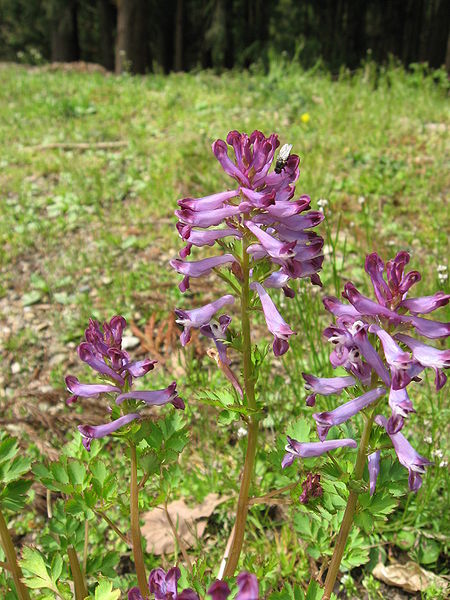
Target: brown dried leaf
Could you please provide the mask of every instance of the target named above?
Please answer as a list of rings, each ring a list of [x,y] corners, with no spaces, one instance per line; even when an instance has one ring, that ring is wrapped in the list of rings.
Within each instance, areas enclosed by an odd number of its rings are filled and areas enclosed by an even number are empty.
[[[432,584],[445,590],[447,589],[448,585],[444,578],[422,568],[419,564],[410,561],[405,564],[396,562],[386,566],[380,562],[375,567],[372,574],[378,579],[389,585],[399,587],[408,592],[419,592],[424,591]]]
[[[203,534],[207,524],[207,519],[217,506],[229,499],[229,496],[220,496],[211,492],[201,504],[191,508],[182,499],[174,501],[167,505],[167,509],[177,530],[178,534],[186,548],[192,547]],[[142,534],[146,541],[147,551],[156,555],[168,554],[174,552],[176,545],[173,532],[168,520],[163,506],[159,506],[143,515],[144,524],[142,528]]]

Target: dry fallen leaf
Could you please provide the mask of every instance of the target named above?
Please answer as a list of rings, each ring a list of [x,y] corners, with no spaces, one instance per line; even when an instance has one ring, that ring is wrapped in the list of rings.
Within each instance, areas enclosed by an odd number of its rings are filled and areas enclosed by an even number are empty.
[[[444,579],[433,573],[422,568],[419,564],[410,561],[405,564],[397,563],[391,563],[388,567],[378,562],[373,571],[373,576],[389,585],[399,587],[408,592],[420,592],[424,591],[432,584],[446,591],[448,584]]]
[[[167,505],[167,509],[178,534],[186,548],[192,547],[203,534],[207,524],[207,519],[217,506],[229,499],[229,496],[222,496],[212,493],[207,495],[201,504],[191,508],[182,499],[174,501]],[[142,527],[142,534],[146,540],[147,551],[156,555],[168,554],[174,552],[176,545],[172,528],[169,522],[163,505],[143,514],[144,523]]]

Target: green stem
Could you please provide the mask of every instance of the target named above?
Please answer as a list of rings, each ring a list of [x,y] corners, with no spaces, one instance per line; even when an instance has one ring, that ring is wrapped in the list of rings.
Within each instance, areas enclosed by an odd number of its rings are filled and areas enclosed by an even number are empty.
[[[88,593],[83,575],[80,566],[77,554],[74,547],[70,545],[67,549],[74,586],[75,592],[75,600],[83,600],[88,597]]]
[[[135,566],[139,589],[143,598],[148,598],[149,593],[142,547],[142,539],[139,521],[138,488],[137,469],[137,455],[135,445],[130,443],[131,463],[130,498],[130,510],[131,532],[132,543]]]
[[[323,600],[329,600],[331,596],[339,570],[349,533],[352,526],[358,498],[358,493],[350,489],[349,496],[338,536],[331,561],[328,570],[325,582]],[[374,418],[374,413],[366,417],[357,456],[353,477],[357,481],[362,478],[366,461],[366,454]]]
[[[7,525],[7,524],[1,511],[0,512],[0,537],[2,546],[6,557],[9,570],[11,572],[15,585],[19,600],[31,600],[30,595],[28,590],[21,580],[23,576],[22,572],[17,560],[17,556],[15,550]]]
[[[247,447],[236,513],[233,539],[223,577],[229,577],[233,575],[238,563],[242,548],[249,504],[249,493],[254,467],[257,445],[258,425],[259,421],[257,416],[249,416],[248,424]],[[247,243],[244,236],[243,243],[243,252],[241,265],[243,278],[241,289],[241,320],[243,351],[243,366],[244,386],[247,402],[247,408],[256,411],[255,386],[251,353],[251,340],[250,323],[248,313],[250,292],[249,287],[249,256],[247,252]]]

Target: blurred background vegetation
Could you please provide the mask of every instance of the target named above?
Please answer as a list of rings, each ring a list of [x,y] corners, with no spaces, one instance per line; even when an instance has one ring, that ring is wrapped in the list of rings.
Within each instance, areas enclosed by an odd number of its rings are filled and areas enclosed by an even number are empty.
[[[338,70],[343,64],[354,70],[363,59],[371,58],[379,62],[394,56],[406,65],[415,62],[427,62],[431,67],[450,66],[449,36],[450,12],[447,0],[292,0],[119,0],[0,0],[0,60],[21,61],[29,63],[85,61],[99,63],[109,70],[143,73],[206,69],[245,68],[254,63],[261,63],[266,69],[272,54],[282,54],[308,68],[320,61],[331,70]]]

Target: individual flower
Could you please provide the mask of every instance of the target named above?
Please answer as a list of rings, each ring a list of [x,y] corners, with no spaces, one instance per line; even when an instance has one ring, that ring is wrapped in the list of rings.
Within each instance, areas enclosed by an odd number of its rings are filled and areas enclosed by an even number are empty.
[[[182,345],[185,346],[190,340],[192,328],[201,328],[210,325],[212,319],[216,312],[226,305],[230,305],[234,303],[234,296],[227,294],[215,301],[196,309],[185,311],[181,309],[175,309],[176,319],[177,323],[184,327],[184,330],[180,339]]]
[[[321,497],[323,494],[323,489],[320,483],[320,474],[316,473],[314,474],[310,472],[306,475],[306,479],[302,483],[302,492],[299,498],[300,504],[306,504],[313,498]]]
[[[339,395],[343,390],[356,384],[356,381],[354,377],[350,376],[327,378],[320,378],[310,374],[302,373],[303,378],[305,381],[304,389],[313,393],[307,397],[306,402],[307,406],[314,406],[315,404],[317,394],[326,396],[335,394]]]
[[[377,388],[367,392],[361,396],[349,401],[333,410],[319,413],[312,414],[316,422],[319,439],[323,442],[327,436],[329,429],[333,426],[340,425],[376,401],[386,393],[386,388]]]
[[[375,416],[375,422],[386,430],[390,438],[399,461],[409,472],[409,479],[408,481],[410,490],[415,492],[422,486],[422,476],[425,472],[425,468],[432,464],[429,460],[417,453],[402,433],[398,432],[393,434],[388,432],[387,425],[387,419],[382,415]]]
[[[93,439],[101,438],[114,433],[140,418],[142,409],[146,406],[160,406],[171,402],[175,408],[184,409],[184,402],[178,395],[175,382],[163,390],[145,391],[133,391],[133,385],[134,379],[142,377],[155,367],[156,362],[148,359],[137,361],[130,361],[129,355],[122,347],[122,334],[126,324],[125,318],[116,315],[108,322],[104,322],[103,327],[96,321],[91,319],[85,333],[85,341],[78,346],[78,354],[82,361],[89,365],[100,377],[101,383],[80,383],[78,379],[71,375],[66,376],[65,380],[67,388],[71,395],[67,401],[68,405],[76,402],[79,397],[97,398],[104,393],[111,401],[114,397],[117,405],[121,405],[120,416],[105,424],[99,425],[82,425],[78,426],[85,448],[89,451]],[[124,399],[129,400],[122,405]]]
[[[238,591],[234,599],[235,600],[259,600],[259,588],[257,579],[255,575],[244,571],[239,574],[236,578],[236,580],[238,587]],[[207,593],[214,600],[226,600],[231,592],[227,583],[221,580],[216,580],[209,588]]]
[[[369,486],[370,496],[374,495],[377,480],[380,469],[380,451],[376,451],[368,455]]]
[[[150,572],[149,579],[149,593],[154,596],[155,600],[199,600],[198,594],[193,590],[188,588],[179,593],[177,589],[177,584],[180,577],[181,573],[178,567],[173,567],[166,572],[161,568],[154,569]],[[144,600],[144,599],[138,587],[135,587],[128,591],[128,600]]]
[[[288,350],[289,346],[288,339],[294,333],[280,315],[275,305],[263,286],[256,282],[253,282],[250,287],[256,290],[259,296],[268,329],[274,335],[273,349],[275,356],[281,356]]]
[[[357,443],[351,439],[344,439],[316,442],[300,442],[288,436],[287,435],[288,443],[285,448],[286,452],[282,462],[282,467],[283,469],[293,464],[293,463],[296,458],[308,458],[320,456],[323,454],[341,447],[348,447],[357,448]]]

